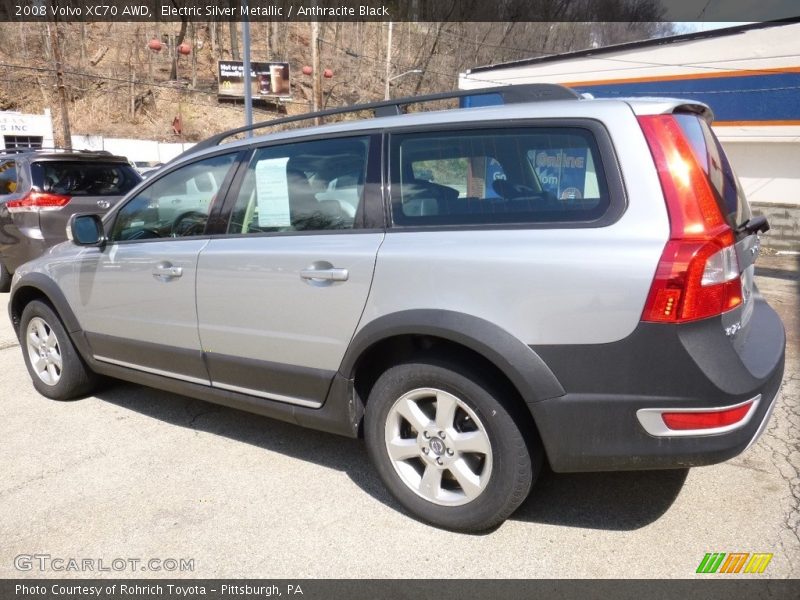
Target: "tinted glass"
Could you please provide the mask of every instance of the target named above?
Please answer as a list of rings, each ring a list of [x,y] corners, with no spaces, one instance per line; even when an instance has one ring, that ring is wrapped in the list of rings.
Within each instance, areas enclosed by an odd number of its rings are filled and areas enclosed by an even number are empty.
[[[112,241],[203,235],[210,209],[235,159],[236,154],[226,154],[188,164],[156,180],[124,205],[118,213],[111,238]]]
[[[676,114],[675,117],[691,146],[696,159],[705,173],[715,192],[717,202],[731,227],[735,229],[742,223],[748,220],[751,216],[750,208],[740,184],[721,145],[712,130],[704,120],[693,114]]]
[[[396,225],[479,225],[552,222],[584,222],[599,219],[611,203],[595,139],[590,131],[578,128],[559,128],[525,128],[463,132],[420,133],[392,136],[391,155],[393,220]]]
[[[350,229],[354,226],[355,216],[362,202],[369,143],[368,137],[301,142],[258,149],[251,161],[239,192],[228,229],[229,233],[244,234],[320,230]]]
[[[142,178],[129,164],[80,161],[42,161],[31,164],[31,171],[34,185],[43,191],[48,192],[73,196],[120,196],[125,194],[138,184]]]
[[[2,162],[0,164],[0,196],[14,193],[17,188],[17,175],[16,164],[14,160]]]

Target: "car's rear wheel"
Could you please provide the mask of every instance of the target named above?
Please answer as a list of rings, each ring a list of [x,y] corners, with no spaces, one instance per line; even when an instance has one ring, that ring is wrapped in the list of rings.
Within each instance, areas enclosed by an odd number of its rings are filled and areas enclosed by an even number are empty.
[[[494,526],[506,519],[526,498],[541,464],[542,453],[532,430],[527,439],[501,394],[492,386],[459,368],[432,360],[431,362],[401,364],[389,369],[377,380],[368,399],[365,423],[365,436],[370,456],[387,488],[404,507],[423,520],[450,529],[462,531],[481,531]]]
[[[96,376],[88,368],[78,354],[59,318],[49,305],[39,300],[29,302],[22,313],[20,327],[23,356],[34,386],[38,392],[49,398],[59,400],[69,400],[89,393],[96,384]]]

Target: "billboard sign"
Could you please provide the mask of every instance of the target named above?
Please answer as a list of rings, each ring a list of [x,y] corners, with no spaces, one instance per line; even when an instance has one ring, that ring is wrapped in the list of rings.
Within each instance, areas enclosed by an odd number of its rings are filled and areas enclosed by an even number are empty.
[[[291,96],[289,73],[289,64],[285,62],[251,62],[251,86],[253,99],[283,97],[287,98]],[[225,98],[244,98],[244,73],[242,61],[218,61],[218,96]]]

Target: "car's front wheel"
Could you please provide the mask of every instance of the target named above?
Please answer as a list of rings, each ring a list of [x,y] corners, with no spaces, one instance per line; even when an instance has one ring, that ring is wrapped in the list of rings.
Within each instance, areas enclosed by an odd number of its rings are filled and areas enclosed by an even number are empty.
[[[527,440],[502,394],[473,374],[454,366],[434,361],[402,364],[389,368],[376,382],[368,399],[365,421],[365,438],[371,458],[388,489],[405,508],[423,520],[445,528],[462,531],[479,531],[487,529],[505,520],[526,498],[540,466],[542,454],[534,433],[529,430]]]
[[[29,303],[22,312],[20,327],[20,337],[24,360],[34,386],[38,392],[49,398],[59,400],[69,400],[86,394],[92,390],[96,382],[96,376],[88,368],[78,354],[59,318],[49,305],[39,300],[34,300]]]

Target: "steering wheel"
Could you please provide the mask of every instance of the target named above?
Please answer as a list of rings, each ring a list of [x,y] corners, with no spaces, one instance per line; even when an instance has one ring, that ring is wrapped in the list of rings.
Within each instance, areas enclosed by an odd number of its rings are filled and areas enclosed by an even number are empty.
[[[132,231],[128,231],[124,236],[120,238],[126,241],[131,240],[159,238],[163,236],[155,229],[142,227],[141,228],[137,228]]]
[[[171,237],[182,237],[203,234],[207,223],[208,215],[199,211],[192,210],[181,213],[173,220],[171,228]]]

